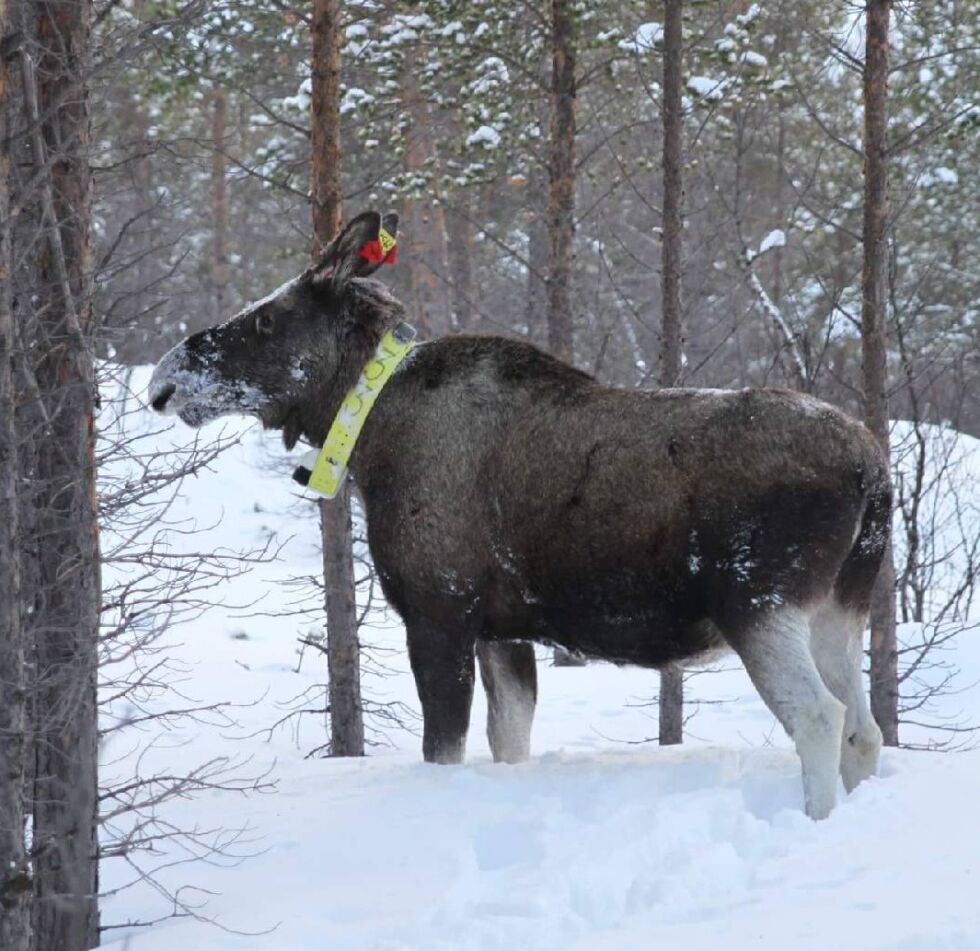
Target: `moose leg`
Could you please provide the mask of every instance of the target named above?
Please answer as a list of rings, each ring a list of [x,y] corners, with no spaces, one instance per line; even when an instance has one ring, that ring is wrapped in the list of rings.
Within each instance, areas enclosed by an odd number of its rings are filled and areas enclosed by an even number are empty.
[[[487,734],[495,762],[516,763],[528,760],[530,753],[530,736],[537,695],[536,667],[533,645],[521,642],[478,642],[476,648],[482,681],[488,698],[488,719]]]
[[[463,762],[474,684],[474,638],[457,628],[448,629],[423,622],[407,624],[409,658],[423,712],[423,754],[425,761],[443,764],[457,764]]]
[[[807,616],[796,608],[784,608],[759,618],[732,638],[732,642],[759,694],[793,740],[801,760],[806,814],[815,820],[828,816],[835,803],[841,752],[841,739],[845,715],[845,706],[834,697],[823,682],[809,648],[810,632]]]
[[[862,676],[864,617],[829,600],[817,610],[811,619],[811,651],[823,680],[835,697],[846,705],[846,715],[841,748],[841,776],[848,793],[862,781],[876,773],[882,740],[882,734],[869,709]]]

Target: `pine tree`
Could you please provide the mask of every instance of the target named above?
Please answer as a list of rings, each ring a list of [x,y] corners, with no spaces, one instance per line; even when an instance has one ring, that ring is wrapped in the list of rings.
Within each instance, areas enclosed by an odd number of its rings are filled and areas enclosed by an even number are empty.
[[[554,355],[568,362],[574,362],[572,297],[571,289],[574,248],[576,101],[576,58],[575,13],[571,0],[550,0],[552,57],[551,104],[548,166],[549,170],[548,232],[549,236],[548,293],[548,347]]]
[[[45,305],[37,308],[34,328],[39,343],[31,371],[49,423],[35,439],[36,486],[33,530],[38,538],[30,628],[38,677],[34,687],[33,776],[34,932],[38,947],[82,951],[98,944],[98,731],[96,698],[101,589],[95,453],[95,384],[93,344],[91,212],[90,141],[87,78],[90,69],[92,4],[87,0],[59,0],[31,6],[35,35],[24,57],[23,81],[35,170],[40,174],[39,217],[46,251],[37,258],[33,281]],[[30,52],[38,53],[36,79]]]
[[[660,384],[667,388],[680,383],[682,364],[682,316],[681,293],[682,267],[683,135],[682,96],[683,0],[666,0],[664,30],[663,101],[663,197],[662,260],[662,340],[660,358]],[[661,745],[681,744],[683,736],[683,674],[680,668],[671,665],[660,674],[659,741]]]
[[[866,46],[864,68],[864,154],[865,158],[862,295],[861,319],[863,386],[866,422],[887,454],[889,447],[887,375],[888,333],[888,160],[887,149],[888,63],[888,36],[891,0],[869,0],[866,17]],[[898,689],[894,563],[890,540],[874,592],[871,621],[871,707],[887,745],[898,745]]]
[[[8,153],[11,101],[7,60],[0,55],[0,223],[0,409],[0,857],[0,947],[8,951],[29,951],[31,944],[30,872],[25,847],[27,816],[27,745],[28,709],[24,643],[20,619],[21,603],[17,477],[19,467],[14,365],[15,343],[15,317],[10,296],[13,261],[10,223],[11,157]],[[7,36],[10,25],[8,0],[0,0],[0,37]]]
[[[364,731],[361,705],[359,649],[353,563],[353,539],[349,482],[336,498],[319,502],[323,556],[327,627],[331,753],[336,756],[360,756],[364,754]],[[340,112],[341,0],[314,0],[312,25],[313,45],[311,76],[312,152],[312,202],[315,257],[339,232],[342,206]]]

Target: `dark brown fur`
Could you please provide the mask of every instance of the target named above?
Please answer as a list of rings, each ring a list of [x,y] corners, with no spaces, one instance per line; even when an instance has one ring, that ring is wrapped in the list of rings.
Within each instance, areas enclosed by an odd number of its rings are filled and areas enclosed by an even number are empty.
[[[694,656],[720,644],[719,632],[740,628],[776,604],[816,601],[837,585],[845,603],[865,611],[887,526],[888,474],[871,434],[836,410],[790,391],[752,390],[730,393],[676,390],[640,392],[607,388],[523,343],[495,338],[455,337],[423,345],[390,385],[368,422],[352,466],[367,509],[370,544],[390,600],[404,617],[442,616],[484,638],[532,637],[612,660],[656,666]],[[855,529],[867,512],[867,524],[856,541]]]

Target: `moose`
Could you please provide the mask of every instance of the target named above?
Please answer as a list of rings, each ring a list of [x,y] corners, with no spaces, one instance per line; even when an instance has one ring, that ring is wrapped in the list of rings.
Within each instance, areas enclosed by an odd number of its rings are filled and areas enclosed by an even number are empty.
[[[636,390],[612,387],[516,338],[460,334],[422,342],[407,352],[379,393],[354,443],[348,465],[366,514],[368,543],[385,596],[403,620],[424,722],[424,760],[449,765],[463,761],[477,660],[489,700],[488,737],[495,762],[526,761],[537,691],[533,643],[556,645],[592,658],[656,668],[677,662],[693,664],[723,649],[737,653],[758,692],[791,737],[801,761],[805,811],[814,820],[827,816],[835,804],[839,774],[848,792],[876,771],[882,737],[867,704],[862,681],[862,640],[874,583],[889,536],[891,493],[887,460],[873,434],[845,413],[806,394],[778,388]],[[397,216],[368,211],[351,220],[313,266],[218,327],[193,334],[166,354],[155,368],[148,395],[151,406],[196,427],[225,414],[253,414],[269,429],[280,430],[287,450],[302,440],[318,448],[383,337],[406,319],[405,308],[373,274],[385,258],[365,251],[396,231]]]

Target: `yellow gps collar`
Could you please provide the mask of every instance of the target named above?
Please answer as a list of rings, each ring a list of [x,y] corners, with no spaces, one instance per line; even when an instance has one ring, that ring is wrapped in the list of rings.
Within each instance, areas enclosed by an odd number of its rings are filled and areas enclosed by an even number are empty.
[[[304,464],[295,469],[293,479],[328,498],[334,498],[342,487],[351,455],[368,416],[381,391],[402,361],[414,347],[415,329],[401,322],[383,336],[373,355],[364,367],[357,382],[346,395],[331,425],[325,440],[311,468]],[[313,462],[309,456],[304,462]]]

